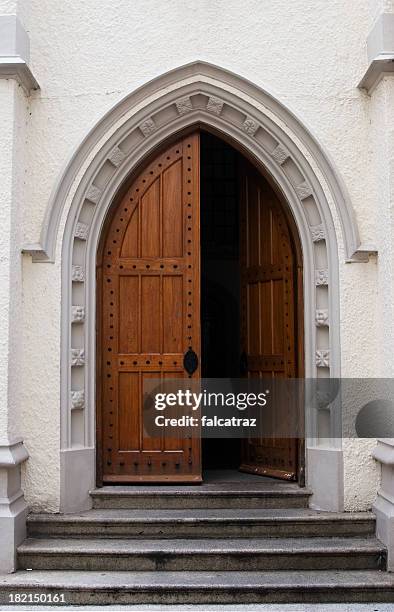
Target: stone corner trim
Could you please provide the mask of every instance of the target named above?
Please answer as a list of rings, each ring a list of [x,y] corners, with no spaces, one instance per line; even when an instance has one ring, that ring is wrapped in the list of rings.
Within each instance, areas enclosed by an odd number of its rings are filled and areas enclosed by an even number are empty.
[[[384,12],[379,16],[374,25],[367,38],[368,65],[358,87],[365,90],[370,96],[383,76],[388,75],[394,75],[394,13]]]
[[[370,256],[378,256],[378,251],[377,247],[373,244],[363,244],[358,245],[360,246],[346,259],[346,263],[368,263]]]
[[[372,452],[373,458],[383,464],[387,465],[394,466],[394,440],[388,438],[383,440],[379,440],[377,445]]]
[[[12,78],[19,82],[28,96],[32,90],[39,90],[39,85],[31,71],[28,64],[29,60],[29,50],[30,44],[28,35],[16,15],[0,15],[0,78]]]
[[[365,89],[370,96],[383,76],[388,75],[394,76],[394,50],[393,53],[389,55],[385,55],[377,57],[370,63],[364,75],[358,85],[358,89]]]
[[[26,537],[26,520],[28,508],[23,496],[21,484],[21,464],[29,458],[28,451],[24,446],[21,438],[8,439],[4,437],[0,442],[0,488],[1,492],[0,515],[0,522],[1,526],[0,533],[0,573],[10,573],[16,571],[16,548]]]
[[[35,244],[24,244],[21,250],[23,254],[31,256],[32,262],[37,263],[54,263],[54,257],[50,257],[47,252],[39,242]]]
[[[373,458],[380,463],[381,475],[380,487],[378,491],[377,497],[373,505],[373,511],[376,517],[376,536],[387,546],[387,568],[390,572],[394,570],[394,439],[391,438],[377,439],[377,445],[372,452]]]
[[[17,439],[8,442],[0,441],[0,468],[16,466],[20,464],[29,458],[28,452],[23,444],[23,439]]]

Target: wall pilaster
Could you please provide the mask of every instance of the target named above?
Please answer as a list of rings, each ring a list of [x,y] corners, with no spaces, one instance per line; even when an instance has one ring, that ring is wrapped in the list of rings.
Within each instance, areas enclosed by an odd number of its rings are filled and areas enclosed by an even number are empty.
[[[370,140],[371,170],[374,175],[375,190],[374,194],[375,206],[371,214],[377,215],[378,277],[378,344],[380,351],[378,356],[379,368],[377,375],[381,378],[394,378],[393,346],[394,330],[394,71],[394,2],[390,0],[382,0],[382,12],[376,16],[367,43],[369,66],[361,83],[370,96],[371,135]],[[377,535],[388,548],[388,569],[394,572],[394,439],[385,438],[378,441],[372,456],[379,462],[381,469],[381,483],[373,509],[377,518]]]
[[[25,537],[27,508],[21,488],[21,464],[29,457],[21,437],[23,430],[20,416],[23,397],[23,378],[21,370],[21,354],[23,338],[21,337],[22,299],[21,245],[23,240],[22,231],[22,204],[24,199],[26,122],[28,118],[28,93],[35,82],[27,65],[29,49],[27,34],[16,15],[0,15],[0,206],[1,213],[0,234],[0,445],[0,572],[12,572],[15,568],[15,548]]]

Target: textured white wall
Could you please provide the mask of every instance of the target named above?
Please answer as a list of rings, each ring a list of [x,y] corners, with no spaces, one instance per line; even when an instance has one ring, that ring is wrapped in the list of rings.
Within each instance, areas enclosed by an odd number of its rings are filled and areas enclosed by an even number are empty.
[[[238,73],[273,93],[311,128],[342,174],[355,209],[363,243],[375,242],[379,219],[376,196],[377,189],[371,163],[374,151],[371,146],[370,99],[356,88],[366,66],[366,38],[374,17],[369,0],[295,0],[284,2],[280,0],[169,0],[119,0],[115,3],[99,0],[72,1],[64,3],[47,0],[30,0],[29,31],[31,39],[31,67],[42,89],[31,97],[28,130],[28,159],[23,230],[25,243],[37,242],[47,202],[63,164],[94,122],[125,94],[167,70],[197,59],[208,61]],[[33,264],[25,257],[24,269],[23,364],[23,434],[32,457],[26,466],[25,489],[27,498],[34,506],[52,510],[57,508],[59,493],[59,403],[60,277],[59,257],[56,264]],[[380,376],[377,352],[377,264],[372,261],[368,264],[341,265],[341,331],[343,376]],[[349,508],[368,507],[376,491],[377,471],[366,444],[349,440],[345,445],[346,500]],[[363,489],[355,492],[353,488],[360,477],[360,463],[363,470]]]

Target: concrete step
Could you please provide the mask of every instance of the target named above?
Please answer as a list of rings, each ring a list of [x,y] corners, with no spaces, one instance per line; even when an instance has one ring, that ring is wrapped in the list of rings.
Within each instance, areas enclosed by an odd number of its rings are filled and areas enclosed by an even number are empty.
[[[307,508],[311,492],[305,488],[300,488],[297,484],[281,482],[268,483],[264,480],[261,484],[252,482],[238,483],[204,484],[193,486],[129,486],[125,487],[115,486],[110,486],[94,489],[91,493],[94,509],[118,509],[122,508],[137,509],[147,509],[226,508]]]
[[[129,572],[61,571],[19,571],[13,574],[0,576],[0,604],[8,604],[10,593],[49,594],[64,594],[65,603],[77,605],[163,604],[178,604],[281,603],[360,602],[394,602],[394,574],[376,571],[298,571],[239,572]]]
[[[27,539],[18,549],[18,564],[21,569],[87,570],[100,571],[232,571],[239,572],[256,570],[330,570],[385,569],[386,554],[383,545],[375,538],[304,538],[202,539],[185,539],[157,540],[95,539],[73,540],[50,538]]]
[[[331,536],[341,537],[352,536],[366,537],[375,534],[375,516],[371,513],[342,513],[320,512],[309,509],[224,509],[143,510],[137,509],[98,509],[70,515],[48,514],[30,514],[27,523],[29,537],[52,537],[139,538],[173,538],[270,537],[296,537]]]

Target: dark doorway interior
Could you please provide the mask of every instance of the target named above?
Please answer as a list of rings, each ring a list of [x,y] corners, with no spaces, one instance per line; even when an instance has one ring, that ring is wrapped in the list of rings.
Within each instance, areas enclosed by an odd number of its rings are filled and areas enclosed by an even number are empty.
[[[240,154],[228,144],[210,133],[201,132],[200,149],[201,197],[201,282],[202,376],[208,378],[238,377],[240,361],[240,277],[239,252],[239,187],[238,174]],[[240,462],[240,439],[203,439],[202,444],[203,469],[238,469]]]

